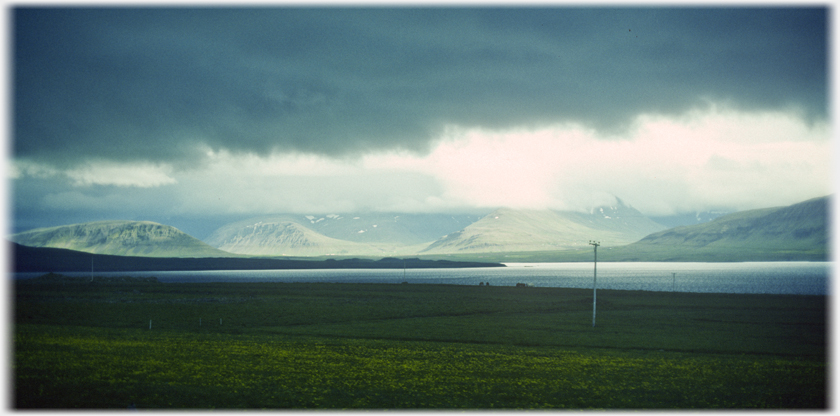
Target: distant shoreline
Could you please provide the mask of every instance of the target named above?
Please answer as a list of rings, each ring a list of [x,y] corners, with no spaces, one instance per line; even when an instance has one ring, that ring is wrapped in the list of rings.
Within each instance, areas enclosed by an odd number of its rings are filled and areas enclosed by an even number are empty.
[[[178,285],[186,284],[192,287],[205,286],[214,288],[227,287],[246,287],[250,285],[257,285],[276,284],[285,287],[322,287],[336,285],[348,288],[362,286],[368,287],[383,286],[391,287],[402,286],[423,287],[474,287],[477,285],[444,283],[414,283],[404,282],[400,283],[382,282],[323,282],[317,281],[313,282],[295,281],[288,282],[276,281],[267,281],[261,282],[249,281],[235,282],[231,281],[213,282],[200,281],[194,282],[172,282],[162,281],[152,275],[147,277],[124,275],[82,277],[78,276],[69,276],[58,273],[49,272],[35,277],[13,280],[14,285],[22,284],[26,287],[37,286],[117,286]],[[598,293],[623,293],[634,292],[645,293],[645,296],[667,296],[675,294],[681,296],[701,296],[730,298],[734,296],[745,296],[749,298],[762,297],[818,297],[827,298],[829,294],[754,293],[694,292],[668,292],[632,289],[621,289],[599,288]],[[583,292],[591,295],[591,289],[587,288],[567,287],[542,287],[525,285],[521,286],[507,285],[488,285],[488,287],[540,292],[545,291],[561,291],[565,293]]]
[[[339,260],[312,260],[253,258],[182,258],[119,256],[94,254],[64,249],[27,247],[12,243],[11,247],[13,263],[12,272],[83,272],[87,271],[108,272],[183,271],[218,270],[273,270],[296,269],[356,269],[360,268],[387,269],[449,268],[505,267],[502,263],[488,262],[438,260],[426,260],[415,258],[404,259],[389,257],[376,260],[354,258]]]

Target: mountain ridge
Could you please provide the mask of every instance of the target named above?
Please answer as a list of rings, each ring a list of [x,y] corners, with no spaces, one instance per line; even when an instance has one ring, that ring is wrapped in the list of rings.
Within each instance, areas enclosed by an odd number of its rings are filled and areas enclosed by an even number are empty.
[[[236,257],[251,256],[274,257],[372,257],[421,256],[425,258],[496,259],[551,261],[578,261],[588,257],[588,240],[599,240],[603,247],[599,257],[603,261],[724,261],[828,259],[830,195],[782,207],[763,208],[727,214],[705,223],[665,228],[618,199],[616,204],[594,208],[584,212],[570,211],[498,209],[462,228],[421,244],[405,245],[406,241],[416,241],[418,235],[429,236],[447,227],[451,229],[470,219],[466,216],[435,216],[441,222],[401,241],[391,235],[401,228],[421,229],[422,225],[393,214],[372,215],[363,222],[360,217],[285,215],[269,216],[276,219],[296,221],[238,221],[219,228],[219,238],[208,240],[219,247],[213,247],[186,234],[173,227],[148,221],[102,221],[30,230],[10,236],[10,240],[25,246],[62,248],[100,254],[157,257]],[[394,228],[377,235],[368,242],[348,241],[326,236],[299,223],[307,223],[335,231],[336,235],[381,229],[377,226],[389,219]],[[418,215],[415,219],[432,218]]]
[[[231,252],[250,255],[411,255],[491,252],[525,250],[552,250],[577,248],[595,234],[606,234],[613,245],[630,243],[649,233],[665,228],[616,198],[616,204],[594,208],[587,212],[540,210],[523,210],[500,208],[462,227],[454,228],[469,221],[469,216],[463,215],[443,221],[445,216],[416,216],[415,223],[432,218],[440,222],[421,233],[414,233],[410,238],[402,239],[390,236],[398,227],[409,228],[413,221],[400,220],[406,215],[385,214],[369,215],[373,219],[367,222],[361,221],[361,214],[313,216],[290,214],[257,217],[232,223],[219,228],[205,240],[209,245]],[[275,230],[261,233],[255,231],[267,223],[275,224]],[[326,236],[323,232],[333,231],[332,236],[356,237],[350,241]],[[418,243],[420,234],[429,239]],[[434,232],[448,230],[444,235]]]
[[[785,206],[741,211],[725,215],[707,223],[676,227],[653,233],[636,242],[626,245],[599,250],[598,261],[654,261],[699,262],[766,261],[831,261],[829,208],[832,196],[828,195]],[[561,261],[592,261],[592,250],[581,249],[552,253],[531,254],[521,253],[519,261]]]
[[[219,229],[233,226],[246,227],[261,222],[281,222],[294,223],[327,237],[353,242],[377,245],[413,245],[427,243],[447,234],[458,230],[478,220],[484,215],[458,214],[418,214],[385,212],[381,213],[308,214],[279,214],[256,216],[222,225]],[[205,241],[210,243],[211,237],[206,237]],[[216,243],[215,238],[211,245]]]
[[[331,238],[316,232],[295,222],[286,221],[272,222],[261,222],[240,226],[241,221],[233,225],[224,226],[213,233],[207,238],[207,243],[216,248],[236,254],[272,256],[306,256],[352,254],[360,252],[377,251],[373,247],[365,244]]]
[[[678,227],[649,235],[637,242],[637,245],[677,245],[693,247],[725,246],[740,247],[762,247],[782,245],[790,249],[828,245],[828,211],[829,195],[808,200],[788,206],[767,208],[744,211],[726,215],[704,224]]]
[[[617,204],[592,208],[587,212],[548,210],[515,210],[507,208],[500,208],[462,230],[439,239],[421,252],[430,254],[495,252],[504,251],[535,251],[575,249],[587,245],[589,240],[597,236],[604,239],[608,246],[628,244],[652,232],[661,230],[665,227],[649,219],[617,198]]]
[[[8,238],[12,241],[25,246],[67,249],[96,254],[156,257],[229,257],[237,255],[213,247],[173,227],[149,221],[108,220],[36,229],[14,234]]]

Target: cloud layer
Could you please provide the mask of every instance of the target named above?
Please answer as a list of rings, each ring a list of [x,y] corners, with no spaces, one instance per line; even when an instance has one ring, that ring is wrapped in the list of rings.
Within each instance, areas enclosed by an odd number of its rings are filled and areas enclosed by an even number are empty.
[[[737,8],[623,8],[611,7],[455,8],[99,8],[17,7],[12,10],[13,83],[11,165],[13,215],[18,228],[103,219],[143,219],[190,218],[190,222],[278,212],[335,213],[371,210],[413,212],[443,211],[482,212],[497,207],[583,209],[619,198],[652,216],[712,209],[746,209],[788,204],[831,193],[831,131],[828,114],[827,8]]]
[[[161,188],[134,195],[155,195],[151,199],[168,203],[152,210],[184,215],[234,214],[251,215],[276,212],[301,212],[316,213],[373,211],[455,211],[484,210],[500,206],[529,209],[584,209],[621,198],[649,215],[666,215],[708,209],[747,209],[792,203],[831,192],[831,146],[829,126],[824,123],[810,124],[795,115],[782,112],[742,112],[716,109],[690,112],[677,119],[656,115],[638,116],[623,139],[605,138],[595,130],[575,124],[562,124],[534,129],[494,130],[451,126],[433,145],[428,155],[390,151],[370,153],[361,159],[340,159],[302,154],[290,154],[261,157],[227,152],[209,153],[204,167],[181,171],[153,165],[95,165],[65,172],[24,164],[31,177],[64,182],[73,190],[50,194],[41,204],[93,210],[124,202],[113,197],[120,187]]]
[[[358,155],[372,151],[404,149],[423,153],[449,125],[502,129],[573,122],[602,131],[620,133],[641,113],[676,115],[713,100],[742,109],[799,110],[809,118],[826,119],[826,10],[822,8],[457,8],[278,8],[204,8],[14,8],[14,156],[68,166],[94,159],[159,162],[188,166],[205,161],[204,148],[262,155],[278,152],[301,152],[333,156]]]

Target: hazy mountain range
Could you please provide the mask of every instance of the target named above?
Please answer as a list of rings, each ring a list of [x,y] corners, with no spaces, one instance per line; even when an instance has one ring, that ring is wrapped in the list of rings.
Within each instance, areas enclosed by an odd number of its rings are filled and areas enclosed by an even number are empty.
[[[439,239],[420,252],[432,254],[498,252],[519,252],[553,250],[566,250],[588,245],[588,241],[595,236],[604,240],[606,245],[622,245],[631,243],[653,232],[659,231],[665,228],[618,200],[616,205],[595,208],[586,213],[573,211],[499,209],[463,229]]]
[[[342,215],[335,214],[321,215],[308,215],[292,214],[256,217],[228,224],[218,229],[205,239],[207,243],[222,250],[240,254],[278,256],[282,255],[305,256],[334,255],[388,255],[417,253],[433,241],[448,233],[462,229],[482,218],[474,215],[374,213]]]
[[[151,257],[205,257],[278,256],[317,257],[321,256],[364,257],[413,256],[503,261],[526,260],[546,261],[585,260],[591,255],[590,240],[599,240],[603,247],[599,259],[651,261],[705,259],[709,261],[826,259],[828,255],[828,196],[788,206],[745,211],[723,215],[707,222],[670,228],[652,220],[619,200],[614,205],[594,208],[586,212],[568,211],[499,209],[485,216],[430,214],[403,214],[279,215],[258,217],[235,222],[219,228],[202,242],[172,227],[150,222],[106,221],[38,229],[12,235],[9,240],[25,246],[61,248],[91,253]]]
[[[600,250],[598,254],[599,261],[791,261],[828,261],[830,254],[830,197],[821,197],[788,206],[742,211],[722,216],[706,223],[671,228],[651,234],[632,244]],[[592,258],[592,250],[570,250],[553,257],[553,261],[580,261]]]
[[[435,214],[371,214],[314,216],[288,215],[262,217],[236,222],[220,228],[205,240],[209,245],[231,253],[268,256],[367,255],[393,255],[442,254],[560,250],[581,247],[594,235],[602,236],[607,245],[629,244],[651,233],[665,228],[618,200],[616,205],[595,208],[586,213],[569,211],[499,209],[483,217],[462,215],[458,216]]]

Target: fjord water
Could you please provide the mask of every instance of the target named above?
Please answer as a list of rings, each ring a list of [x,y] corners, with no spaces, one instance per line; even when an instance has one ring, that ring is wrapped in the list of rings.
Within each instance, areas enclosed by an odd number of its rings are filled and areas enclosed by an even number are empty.
[[[598,289],[724,293],[827,295],[829,290],[831,262],[746,262],[724,263],[674,262],[605,262],[597,264],[597,285]],[[177,271],[141,272],[128,273],[98,272],[94,276],[132,275],[137,277],[156,276],[160,282],[319,282],[350,283],[393,283],[477,285],[488,282],[491,286],[513,286],[520,283],[541,287],[593,288],[594,263],[507,263],[505,268],[395,269],[336,269],[302,270]],[[17,278],[36,277],[39,273],[16,274]],[[89,276],[91,273],[62,273],[71,276]]]

